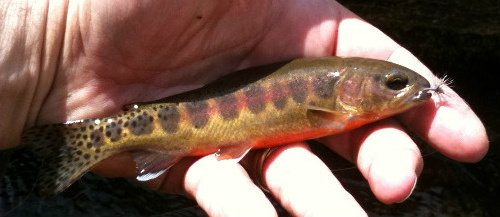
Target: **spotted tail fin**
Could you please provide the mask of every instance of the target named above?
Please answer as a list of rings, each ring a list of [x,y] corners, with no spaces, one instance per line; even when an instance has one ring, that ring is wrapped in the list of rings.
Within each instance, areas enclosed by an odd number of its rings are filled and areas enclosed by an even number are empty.
[[[40,163],[40,168],[35,187],[40,195],[51,195],[63,191],[88,171],[92,166],[111,155],[110,151],[106,151],[92,143],[89,142],[92,135],[88,130],[89,123],[81,122],[82,123],[50,125],[29,129],[23,133],[22,145],[32,152]],[[103,138],[92,138],[95,140]]]

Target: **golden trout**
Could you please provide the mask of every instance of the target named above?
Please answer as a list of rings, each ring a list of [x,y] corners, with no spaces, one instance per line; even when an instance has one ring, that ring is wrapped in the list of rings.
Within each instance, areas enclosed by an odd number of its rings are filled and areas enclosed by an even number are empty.
[[[23,133],[22,144],[31,149],[41,162],[41,170],[37,184],[40,194],[50,194],[61,192],[99,162],[115,154],[126,151],[132,151],[137,166],[138,180],[144,181],[158,177],[181,158],[187,156],[200,156],[215,153],[218,159],[241,159],[251,148],[262,148],[335,134],[399,113],[427,101],[432,96],[429,82],[418,74],[402,66],[385,61],[361,58],[324,57],[318,58],[299,59],[286,63],[276,64],[249,69],[230,75],[203,88],[167,98],[158,102],[131,105],[115,116],[58,124],[35,127],[27,130]]]

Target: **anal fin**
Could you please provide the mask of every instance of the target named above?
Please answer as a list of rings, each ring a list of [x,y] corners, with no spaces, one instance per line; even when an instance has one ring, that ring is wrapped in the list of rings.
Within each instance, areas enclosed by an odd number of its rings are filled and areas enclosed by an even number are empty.
[[[156,178],[163,174],[181,158],[180,156],[162,152],[146,150],[140,150],[132,152],[133,157],[136,165],[137,175],[136,179],[140,181],[148,181]]]

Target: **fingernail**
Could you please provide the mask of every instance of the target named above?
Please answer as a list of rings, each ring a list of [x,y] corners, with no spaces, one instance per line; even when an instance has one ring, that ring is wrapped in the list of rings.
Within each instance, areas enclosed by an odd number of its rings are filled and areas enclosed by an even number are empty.
[[[406,196],[408,197],[406,197],[400,201],[396,202],[397,203],[402,203],[408,199],[412,194],[416,187],[418,179],[418,177],[415,177],[414,183],[412,188],[408,195]]]

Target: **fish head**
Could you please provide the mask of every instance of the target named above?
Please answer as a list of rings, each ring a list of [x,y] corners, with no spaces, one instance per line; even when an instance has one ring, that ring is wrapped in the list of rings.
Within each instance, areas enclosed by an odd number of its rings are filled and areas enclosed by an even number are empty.
[[[353,116],[362,117],[366,119],[378,119],[399,113],[429,100],[432,95],[429,91],[430,83],[422,76],[414,71],[400,65],[385,61],[372,59],[350,58],[346,62],[344,79],[337,85],[337,105],[339,105]]]

